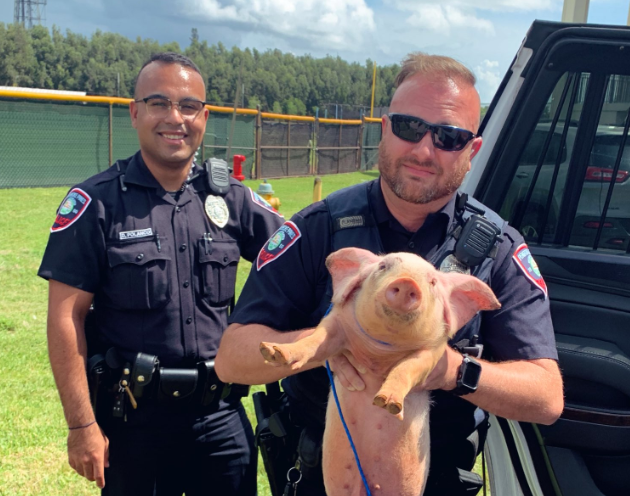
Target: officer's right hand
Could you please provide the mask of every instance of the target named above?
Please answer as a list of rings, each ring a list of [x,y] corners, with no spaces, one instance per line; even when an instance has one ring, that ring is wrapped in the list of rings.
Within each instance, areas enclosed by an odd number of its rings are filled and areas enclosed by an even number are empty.
[[[365,368],[355,360],[354,356],[349,351],[345,351],[328,359],[331,369],[344,387],[350,391],[361,391],[365,389],[365,383],[361,375],[362,374],[368,372]]]
[[[99,424],[95,423],[85,428],[73,430],[69,431],[67,443],[68,447],[68,456],[70,466],[80,475],[91,481],[95,481],[98,487],[102,489],[105,485],[104,469],[109,466],[108,455],[109,457],[109,441],[98,425]]]

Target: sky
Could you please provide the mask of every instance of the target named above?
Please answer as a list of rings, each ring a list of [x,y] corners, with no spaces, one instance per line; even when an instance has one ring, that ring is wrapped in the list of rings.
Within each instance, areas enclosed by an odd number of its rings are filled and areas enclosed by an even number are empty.
[[[220,42],[229,48],[235,46],[263,51],[277,49],[297,55],[309,54],[317,59],[332,54],[350,62],[365,63],[368,58],[380,65],[398,64],[409,52],[419,51],[450,56],[462,62],[476,74],[482,103],[489,103],[534,19],[561,21],[563,0],[130,0],[47,0],[44,25],[90,36],[97,30],[119,33],[131,39],[150,38],[162,43],[177,41],[182,49],[189,45],[192,28],[198,29],[200,40],[205,40],[211,45]],[[588,23],[611,24],[626,24],[630,0],[590,0]],[[0,22],[13,23],[14,0],[0,0]]]

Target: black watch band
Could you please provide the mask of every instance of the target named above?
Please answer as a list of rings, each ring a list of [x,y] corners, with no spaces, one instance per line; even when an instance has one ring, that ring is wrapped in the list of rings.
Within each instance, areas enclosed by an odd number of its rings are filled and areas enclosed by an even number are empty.
[[[456,388],[452,390],[452,393],[458,396],[462,396],[476,391],[477,389],[481,372],[481,364],[466,354],[463,354],[463,360],[458,373]]]

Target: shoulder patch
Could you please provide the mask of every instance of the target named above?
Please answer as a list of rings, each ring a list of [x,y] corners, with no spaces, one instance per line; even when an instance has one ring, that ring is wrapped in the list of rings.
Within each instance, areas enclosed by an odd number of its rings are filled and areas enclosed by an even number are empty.
[[[287,221],[272,235],[260,251],[256,263],[258,272],[263,267],[275,260],[283,254],[301,237],[301,233],[298,227],[291,221]]]
[[[267,210],[282,218],[285,217],[275,209],[262,197],[255,192],[250,188],[246,188],[249,190],[251,198],[254,203]]]
[[[546,299],[548,296],[548,290],[546,284],[534,259],[527,245],[523,243],[514,251],[513,259],[517,265],[531,282],[543,292]]]
[[[79,219],[93,199],[88,194],[79,188],[73,188],[67,195],[58,209],[56,218],[51,228],[51,232],[57,232],[66,229]]]

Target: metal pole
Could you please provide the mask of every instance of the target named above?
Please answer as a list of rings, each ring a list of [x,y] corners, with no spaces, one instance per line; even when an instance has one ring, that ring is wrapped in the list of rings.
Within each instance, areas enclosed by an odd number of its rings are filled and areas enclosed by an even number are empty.
[[[357,169],[358,170],[362,170],[363,142],[363,136],[365,123],[364,116],[361,116],[361,124],[359,130],[357,153],[358,164]]]
[[[237,113],[238,103],[242,76],[243,66],[243,59],[241,62],[238,79],[236,87],[236,92],[234,100],[233,113],[230,132],[228,144],[228,147],[226,151],[226,161],[229,163],[231,159],[230,155],[231,155],[233,137],[234,137],[235,122]]]
[[[108,131],[109,151],[109,161],[110,167],[113,163],[113,106],[111,102],[109,105],[109,127]]]
[[[291,175],[290,174],[289,172],[290,166],[290,157],[291,137],[291,120],[288,121],[287,134],[287,176]]]
[[[376,73],[376,62],[374,62],[373,67],[373,73],[372,90],[371,99],[370,118],[374,117],[373,116],[374,103],[375,95]]]
[[[256,116],[256,123],[255,146],[256,147],[255,154],[255,164],[256,172],[255,170],[256,179],[261,179],[262,177],[261,165],[262,159],[261,143],[262,127],[262,121],[260,105],[257,105],[258,112]]]

